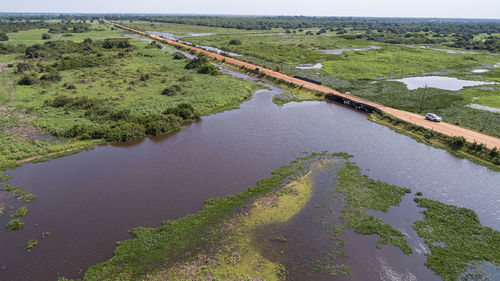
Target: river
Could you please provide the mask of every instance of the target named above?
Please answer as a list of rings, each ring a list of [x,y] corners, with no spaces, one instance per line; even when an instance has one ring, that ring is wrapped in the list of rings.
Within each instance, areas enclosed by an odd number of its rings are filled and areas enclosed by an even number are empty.
[[[200,210],[203,202],[208,198],[237,193],[256,183],[260,179],[270,175],[270,171],[308,152],[345,152],[354,155],[353,159],[370,177],[423,192],[424,196],[450,204],[471,208],[477,212],[482,223],[500,231],[500,174],[467,160],[458,158],[447,152],[417,142],[388,128],[368,121],[364,114],[339,105],[325,102],[293,102],[280,107],[272,103],[272,96],[282,91],[272,86],[272,90],[258,90],[252,99],[243,103],[239,109],[204,117],[200,121],[190,124],[184,131],[166,136],[145,139],[129,144],[98,146],[93,150],[41,163],[30,163],[6,173],[13,177],[7,183],[20,186],[39,197],[30,204],[30,212],[25,219],[25,227],[22,231],[0,232],[0,280],[54,280],[60,275],[70,278],[82,277],[87,267],[110,258],[117,241],[132,238],[128,233],[130,229],[141,226],[156,227],[164,220],[176,219]],[[29,255],[23,248],[26,241],[37,237],[41,243]],[[42,231],[53,232],[51,237],[40,239]],[[0,217],[0,224],[5,225],[9,218],[5,215]]]

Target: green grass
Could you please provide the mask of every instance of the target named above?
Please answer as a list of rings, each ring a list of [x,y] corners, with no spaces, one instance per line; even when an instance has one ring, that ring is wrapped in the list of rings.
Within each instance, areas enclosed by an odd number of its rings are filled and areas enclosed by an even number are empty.
[[[344,167],[338,171],[338,178],[337,191],[346,195],[346,205],[342,211],[342,218],[346,225],[346,227],[353,228],[356,233],[363,234],[376,234],[380,236],[376,247],[381,248],[382,244],[392,245],[398,247],[406,254],[411,254],[412,250],[408,245],[404,235],[399,231],[384,223],[380,220],[368,214],[367,209],[379,210],[387,212],[390,206],[398,206],[402,198],[405,194],[410,192],[410,190],[371,179],[366,176],[361,174],[360,168],[351,162],[347,162]]]
[[[460,276],[466,272],[470,263],[480,261],[488,261],[496,265],[500,265],[500,232],[496,231],[491,228],[482,226],[476,214],[471,210],[465,208],[461,208],[424,198],[415,198],[415,202],[417,202],[419,207],[426,208],[423,212],[425,219],[415,222],[413,227],[417,232],[425,241],[431,252],[427,257],[426,265],[437,273],[446,281],[451,281],[458,280]]]
[[[192,104],[199,115],[206,115],[237,108],[240,103],[248,99],[257,88],[254,84],[225,75],[217,76],[204,75],[184,69],[187,60],[174,60],[169,52],[174,49],[169,47],[163,52],[156,48],[150,48],[146,42],[131,40],[134,50],[121,58],[117,58],[121,50],[103,50],[104,57],[113,59],[110,63],[89,68],[78,68],[59,71],[62,81],[44,83],[28,86],[16,85],[23,75],[14,72],[16,66],[0,74],[0,109],[10,109],[6,111],[0,111],[2,118],[0,122],[0,168],[5,169],[17,166],[17,161],[35,156],[45,156],[71,149],[92,146],[100,141],[94,141],[62,138],[49,140],[28,138],[15,133],[17,127],[26,127],[34,132],[35,138],[39,135],[61,135],[76,125],[92,125],[96,122],[84,117],[85,111],[43,106],[45,102],[52,100],[57,96],[86,97],[93,99],[108,100],[118,110],[127,110],[134,116],[140,116],[158,114],[183,102]],[[108,26],[94,23],[90,32],[74,34],[70,37],[61,37],[50,40],[54,41],[67,40],[79,42],[88,37],[95,41],[109,37],[120,37],[124,32],[111,30]],[[40,36],[45,30],[27,30],[13,34],[10,44],[20,44],[43,43]],[[174,96],[160,95],[167,86],[174,85],[181,85],[181,92]],[[22,62],[22,54],[0,56],[0,61]],[[50,58],[36,61],[42,67],[52,67],[57,60]],[[149,79],[141,82],[141,76],[148,74]],[[178,81],[186,76],[190,79]]]

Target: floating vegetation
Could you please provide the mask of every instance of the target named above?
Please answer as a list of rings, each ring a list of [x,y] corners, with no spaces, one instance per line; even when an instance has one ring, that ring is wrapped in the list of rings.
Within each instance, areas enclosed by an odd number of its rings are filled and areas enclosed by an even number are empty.
[[[34,247],[38,246],[39,242],[39,241],[35,239],[30,239],[32,240],[29,240],[26,244],[24,248],[27,252],[31,252],[31,251]]]
[[[27,203],[31,201],[36,199],[36,195],[26,192],[20,187],[15,187],[9,184],[4,184],[3,189],[5,191],[7,191],[18,195]]]
[[[28,210],[27,206],[23,206],[19,208],[18,208],[14,214],[12,215],[15,217],[23,217],[27,215],[28,211]]]
[[[13,219],[8,222],[6,226],[8,232],[9,231],[13,231],[21,229],[24,227],[24,222],[17,218],[18,219]]]
[[[343,168],[339,170],[337,190],[346,195],[346,205],[342,212],[342,218],[346,224],[345,227],[353,228],[356,233],[363,234],[378,234],[380,238],[377,243],[377,247],[381,248],[382,244],[392,245],[398,247],[406,254],[411,254],[412,250],[407,243],[404,234],[378,219],[368,214],[367,209],[379,210],[387,212],[390,206],[398,206],[402,198],[406,193],[410,193],[409,189],[388,184],[384,182],[374,180],[365,175],[361,175],[361,169],[352,162],[347,162]]]
[[[425,219],[415,222],[413,227],[417,231],[418,235],[425,239],[425,242],[431,251],[427,260],[426,265],[437,273],[446,281],[452,281],[457,280],[463,274],[467,272],[470,263],[477,261],[487,261],[500,266],[500,232],[488,227],[482,226],[477,215],[474,211],[465,208],[461,208],[424,198],[415,198],[414,200],[421,208],[427,208],[423,213]]]

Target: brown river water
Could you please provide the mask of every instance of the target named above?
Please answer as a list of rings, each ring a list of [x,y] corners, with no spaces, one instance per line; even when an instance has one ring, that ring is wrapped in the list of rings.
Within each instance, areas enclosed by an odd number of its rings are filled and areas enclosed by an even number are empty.
[[[290,103],[280,107],[272,103],[272,96],[280,92],[277,88],[257,91],[252,99],[243,103],[239,109],[208,116],[186,127],[185,131],[162,137],[148,138],[129,144],[100,146],[92,150],[42,163],[28,164],[6,173],[13,177],[7,182],[39,196],[30,204],[24,230],[10,232],[0,231],[0,281],[55,280],[59,275],[71,278],[82,277],[87,267],[111,258],[117,241],[132,238],[127,231],[138,226],[157,227],[165,220],[176,219],[198,211],[206,199],[240,192],[270,174],[271,170],[286,164],[307,152],[346,152],[355,156],[351,160],[356,162],[370,177],[423,192],[426,197],[475,210],[484,224],[500,230],[500,173],[456,157],[447,152],[417,142],[388,128],[368,121],[365,115],[339,105],[325,102]],[[414,238],[409,242],[416,253],[414,258],[400,259],[399,249],[387,246],[380,250],[375,249],[376,237],[347,233],[345,250],[352,258],[349,263],[355,272],[364,271],[361,275],[366,280],[415,280],[412,275],[421,280],[431,280],[437,278],[422,266],[424,247],[411,230],[412,221],[419,218],[418,210],[412,204],[410,197],[405,197],[401,206],[379,216]],[[377,271],[385,266],[394,269],[396,279],[381,278]],[[33,238],[40,239],[40,244],[29,254],[23,249],[25,242]],[[8,198],[3,202],[20,206],[19,200]],[[10,217],[4,214],[0,219],[0,225],[5,225]],[[40,238],[43,231],[51,231],[52,237]]]

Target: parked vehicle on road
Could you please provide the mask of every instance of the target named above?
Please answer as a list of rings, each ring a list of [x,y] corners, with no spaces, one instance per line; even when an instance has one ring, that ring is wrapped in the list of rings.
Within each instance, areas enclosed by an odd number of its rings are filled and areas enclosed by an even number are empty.
[[[427,113],[425,118],[428,120],[436,122],[438,122],[442,121],[442,118],[437,115],[433,113]]]

